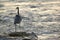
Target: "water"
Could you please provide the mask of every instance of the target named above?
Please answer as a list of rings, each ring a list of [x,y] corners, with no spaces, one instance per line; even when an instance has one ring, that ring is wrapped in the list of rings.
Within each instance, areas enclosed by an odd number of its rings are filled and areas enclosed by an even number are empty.
[[[0,33],[3,34],[1,33],[6,33],[13,32],[14,31],[14,27],[15,27],[13,23],[14,22],[14,18],[17,13],[16,7],[18,6],[20,9],[20,14],[23,18],[24,17],[20,25],[20,26],[21,27],[17,26],[17,31],[23,31],[32,32],[32,31],[36,33],[36,34],[41,36],[42,40],[43,39],[42,35],[44,34],[48,34],[45,36],[49,36],[46,38],[50,37],[49,38],[51,37],[49,35],[53,36],[57,35],[58,36],[60,32],[59,28],[60,30],[60,15],[59,17],[60,13],[60,1],[59,0],[56,2],[55,0],[53,1],[49,0],[49,2],[44,1],[46,2],[39,1],[41,2],[37,2],[38,0],[37,1],[32,3],[31,1],[27,0],[25,0],[30,2],[26,2],[22,0],[22,1],[17,0],[19,1],[13,0],[5,0],[7,1],[3,0],[0,0],[1,4],[0,2]],[[30,7],[34,6],[33,7],[33,8]],[[54,34],[56,35],[51,35]]]

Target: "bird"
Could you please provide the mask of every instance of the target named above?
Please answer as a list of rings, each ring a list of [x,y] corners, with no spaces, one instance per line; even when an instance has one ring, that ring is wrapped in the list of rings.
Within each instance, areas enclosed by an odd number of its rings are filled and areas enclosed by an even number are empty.
[[[17,11],[17,13],[14,19],[15,31],[16,33],[16,25],[21,23],[22,19],[21,15],[19,13],[19,7],[16,7]]]

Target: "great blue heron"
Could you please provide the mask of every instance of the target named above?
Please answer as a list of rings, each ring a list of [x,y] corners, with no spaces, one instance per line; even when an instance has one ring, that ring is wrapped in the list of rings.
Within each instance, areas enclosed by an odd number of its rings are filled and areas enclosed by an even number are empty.
[[[16,7],[17,11],[17,15],[16,15],[14,20],[15,30],[16,32],[16,24],[20,24],[20,23],[22,20],[22,18],[20,14],[19,13],[19,7]]]

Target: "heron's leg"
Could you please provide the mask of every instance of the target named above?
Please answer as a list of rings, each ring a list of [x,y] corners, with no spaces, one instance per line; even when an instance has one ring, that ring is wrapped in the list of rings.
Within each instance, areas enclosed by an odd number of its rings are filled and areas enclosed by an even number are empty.
[[[20,27],[20,22],[19,24],[19,29]]]
[[[16,28],[16,23],[15,26],[15,33],[17,29]]]
[[[21,32],[21,27],[19,22],[19,29]]]
[[[19,26],[20,28],[20,24],[19,22]]]

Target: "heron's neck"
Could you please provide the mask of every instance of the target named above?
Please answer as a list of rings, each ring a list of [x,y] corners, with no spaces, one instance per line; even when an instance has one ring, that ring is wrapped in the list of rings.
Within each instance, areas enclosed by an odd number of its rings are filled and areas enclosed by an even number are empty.
[[[18,11],[17,12],[19,16],[19,9],[17,9]]]

